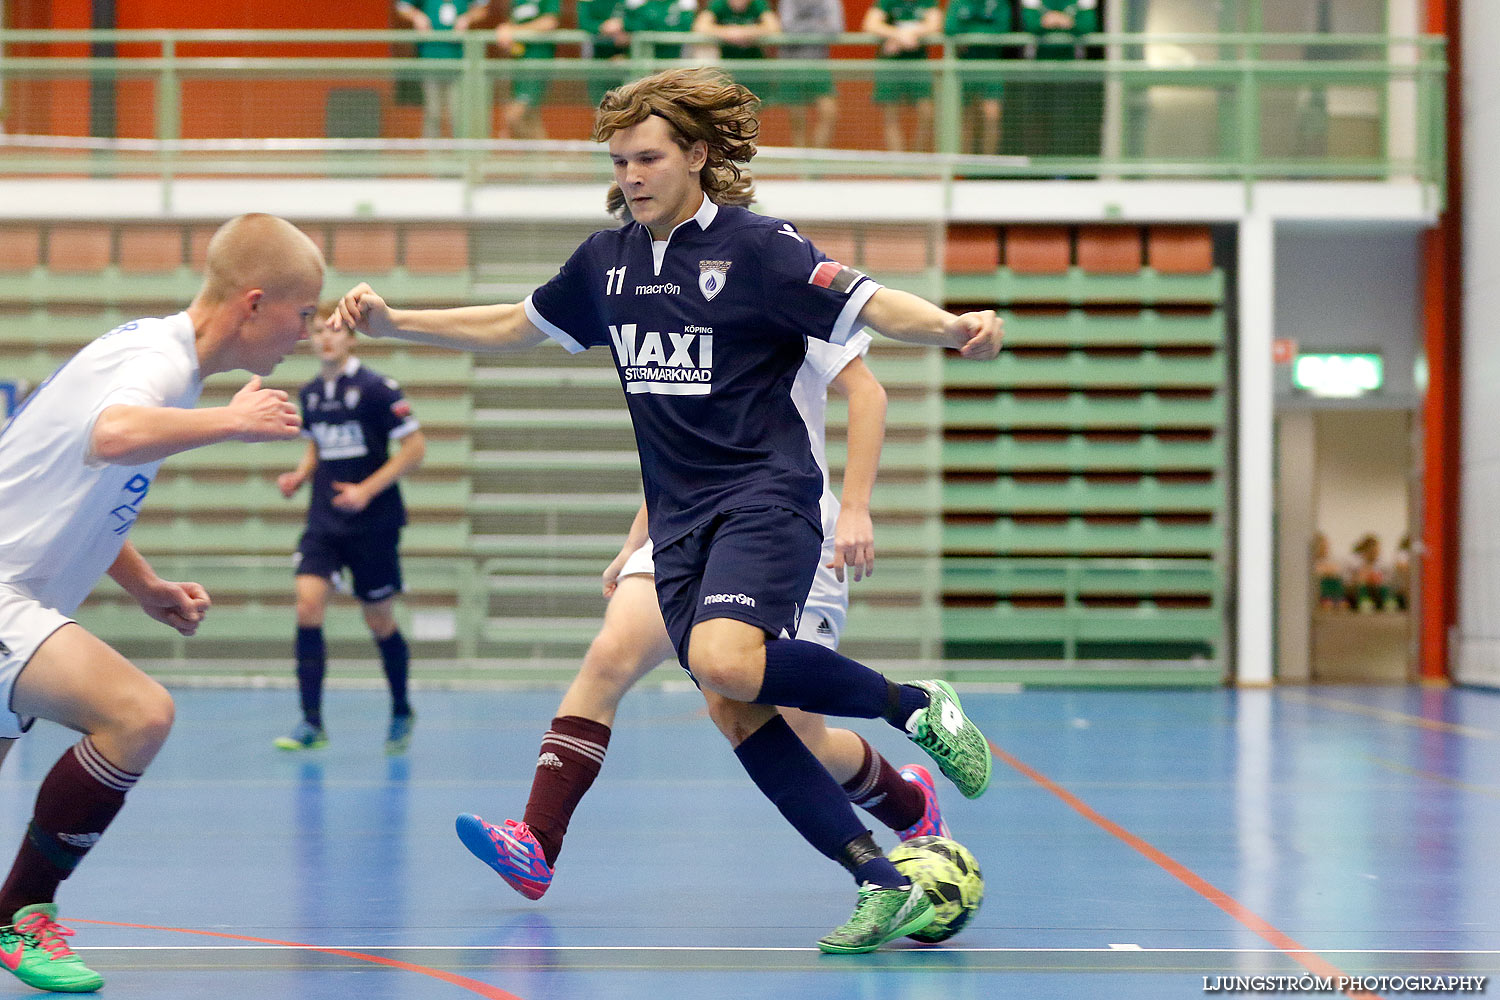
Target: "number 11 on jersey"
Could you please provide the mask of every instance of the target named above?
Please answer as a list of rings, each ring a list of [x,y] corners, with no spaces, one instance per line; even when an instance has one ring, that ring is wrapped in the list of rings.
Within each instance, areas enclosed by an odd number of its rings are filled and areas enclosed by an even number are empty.
[[[621,294],[626,270],[626,265],[615,268],[611,268],[606,271],[606,295]]]

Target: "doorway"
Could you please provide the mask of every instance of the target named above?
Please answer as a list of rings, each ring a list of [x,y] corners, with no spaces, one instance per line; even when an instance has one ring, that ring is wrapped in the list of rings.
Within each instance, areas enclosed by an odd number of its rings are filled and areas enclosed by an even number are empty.
[[[1415,458],[1413,439],[1415,416],[1410,410],[1337,408],[1283,412],[1277,419],[1278,483],[1278,624],[1277,677],[1284,681],[1389,683],[1406,681],[1416,676],[1411,547]]]

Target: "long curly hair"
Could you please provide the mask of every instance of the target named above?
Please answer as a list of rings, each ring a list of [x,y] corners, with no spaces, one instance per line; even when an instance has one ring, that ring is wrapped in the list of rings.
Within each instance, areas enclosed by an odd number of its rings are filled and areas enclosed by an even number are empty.
[[[663,118],[671,126],[675,141],[685,150],[701,139],[707,146],[707,160],[700,173],[700,184],[711,199],[720,204],[746,204],[753,200],[753,184],[744,165],[757,153],[759,99],[748,88],[736,83],[721,71],[707,66],[666,70],[610,90],[597,109],[592,139],[603,143],[619,131],[637,125],[653,115]],[[623,197],[613,184],[607,199],[607,206],[623,205]]]

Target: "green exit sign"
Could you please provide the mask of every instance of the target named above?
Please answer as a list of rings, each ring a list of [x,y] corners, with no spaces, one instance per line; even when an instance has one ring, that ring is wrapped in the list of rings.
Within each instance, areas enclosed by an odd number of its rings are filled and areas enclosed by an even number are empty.
[[[1373,353],[1342,353],[1338,354],[1298,354],[1293,366],[1292,380],[1295,387],[1320,397],[1341,398],[1354,398],[1380,389],[1383,384],[1383,361],[1381,355]]]

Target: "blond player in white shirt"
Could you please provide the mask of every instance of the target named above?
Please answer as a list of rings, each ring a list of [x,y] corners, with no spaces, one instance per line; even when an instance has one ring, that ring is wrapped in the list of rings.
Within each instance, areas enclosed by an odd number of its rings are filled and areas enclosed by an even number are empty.
[[[53,899],[57,888],[101,835],[165,740],[173,720],[173,700],[161,686],[69,617],[106,571],[151,617],[188,636],[195,633],[211,602],[201,585],[162,580],[127,539],[161,461],[169,455],[217,442],[295,439],[300,416],[285,392],[261,387],[260,382],[309,330],[325,274],[322,255],[308,237],[281,218],[255,214],[237,217],[220,228],[208,245],[203,286],[184,313],[126,323],[89,344],[38,387],[0,433],[0,758],[37,717],[85,734],[57,763],[40,785],[35,811],[0,898],[0,964],[37,989],[64,992],[95,991],[104,981],[68,948]],[[194,409],[206,375],[245,368],[253,375],[226,406]]]

